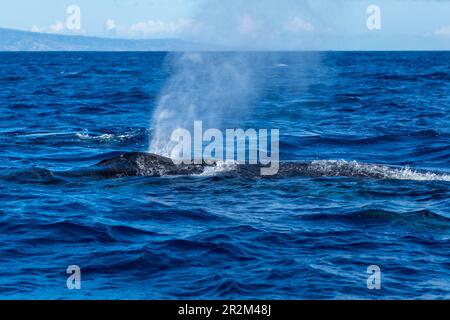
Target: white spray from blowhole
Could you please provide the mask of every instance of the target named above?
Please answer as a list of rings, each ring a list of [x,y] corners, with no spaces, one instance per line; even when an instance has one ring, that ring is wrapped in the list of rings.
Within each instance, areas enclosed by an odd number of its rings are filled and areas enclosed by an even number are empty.
[[[171,74],[167,83],[163,89],[153,115],[151,126],[152,136],[150,140],[149,152],[169,157],[175,144],[170,139],[173,131],[180,128],[193,132],[194,121],[202,121],[205,128],[215,128],[222,129],[226,126],[239,127],[252,108],[253,102],[257,95],[261,69],[257,66],[261,55],[249,53],[223,53],[202,52],[198,53],[174,53],[169,56],[171,69]]]

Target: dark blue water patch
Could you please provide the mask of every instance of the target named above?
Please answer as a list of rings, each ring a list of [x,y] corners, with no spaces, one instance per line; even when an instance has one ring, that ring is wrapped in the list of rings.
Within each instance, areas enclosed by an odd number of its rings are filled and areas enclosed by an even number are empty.
[[[387,180],[333,177],[295,177],[283,179],[252,179],[224,176],[101,179],[89,177],[65,177],[56,173],[86,168],[125,151],[146,151],[155,128],[149,126],[163,86],[176,69],[164,53],[0,53],[0,151],[0,269],[0,297],[59,299],[139,298],[324,299],[362,299],[449,298],[450,189],[448,181],[432,179]],[[344,160],[449,173],[450,118],[449,114],[450,54],[445,52],[312,53],[265,53],[256,60],[268,62],[258,65],[257,96],[250,107],[242,106],[243,115],[231,114],[222,120],[232,128],[279,128],[281,133],[280,150],[282,160]],[[66,288],[67,266],[77,264],[82,270],[82,291],[71,291]],[[378,264],[382,272],[382,290],[367,290],[367,268]],[[218,58],[225,59],[226,55],[217,53]]]
[[[50,170],[42,168],[34,167],[36,168],[24,169],[26,170],[18,169],[20,170],[9,169],[9,174],[3,177],[2,176],[2,180],[9,182],[28,183],[49,184],[56,184],[63,183],[62,179],[56,177]]]

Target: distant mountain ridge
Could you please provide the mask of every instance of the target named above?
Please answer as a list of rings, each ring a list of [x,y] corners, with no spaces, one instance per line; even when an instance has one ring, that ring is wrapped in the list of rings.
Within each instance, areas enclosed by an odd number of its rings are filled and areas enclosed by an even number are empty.
[[[105,38],[88,36],[64,35],[41,33],[0,28],[0,51],[179,51],[202,50],[207,50],[214,49],[210,46],[176,39],[151,39],[139,40],[125,39]]]

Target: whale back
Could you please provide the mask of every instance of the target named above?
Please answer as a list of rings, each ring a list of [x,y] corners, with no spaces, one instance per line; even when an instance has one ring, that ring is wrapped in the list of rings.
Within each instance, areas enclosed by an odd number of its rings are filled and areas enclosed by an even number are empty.
[[[204,168],[204,164],[199,165],[191,164],[176,164],[169,158],[154,154],[138,152],[132,152],[128,153],[123,153],[113,158],[104,160],[96,164],[93,168],[96,173],[109,177],[140,176],[154,176],[177,175],[182,175],[197,174],[202,172]]]
[[[305,176],[314,178],[319,177],[344,177],[359,178],[392,179],[433,180],[450,181],[449,175],[440,173],[379,165],[359,163],[355,161],[333,160],[319,160],[307,162],[292,161],[288,162],[280,162],[278,172],[272,176],[261,176],[261,170],[262,166],[257,164],[235,164],[229,165],[218,162],[211,162],[199,164],[193,163],[176,164],[169,158],[154,154],[138,152],[120,153],[111,159],[104,160],[91,167],[61,172],[54,172],[55,175],[65,177],[92,177],[115,178],[138,176],[160,177],[165,176],[214,175],[249,178],[284,178]]]

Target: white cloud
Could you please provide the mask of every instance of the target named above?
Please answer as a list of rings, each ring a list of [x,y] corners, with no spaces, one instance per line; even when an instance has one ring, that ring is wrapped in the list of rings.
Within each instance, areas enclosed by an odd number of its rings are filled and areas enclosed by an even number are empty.
[[[56,33],[61,33],[66,30],[65,29],[64,23],[60,21],[56,21],[55,23],[48,26],[41,27],[34,25],[32,26],[31,30],[32,32],[47,33],[53,33],[58,34]]]
[[[65,27],[64,26],[63,22],[60,21],[56,21],[56,22],[48,27],[49,31],[52,33],[59,33],[63,31]]]
[[[294,17],[284,25],[285,29],[286,30],[295,33],[306,32],[310,32],[314,31],[314,26],[309,22],[302,19],[298,17]]]
[[[434,31],[435,35],[442,36],[450,36],[450,26],[445,26],[440,28]]]
[[[35,25],[33,25],[31,29],[31,32],[36,32],[40,33],[38,32],[43,32],[43,29]]]
[[[117,27],[115,21],[112,19],[107,19],[105,23],[105,27],[107,31],[112,31],[116,29]]]
[[[167,22],[159,20],[150,20],[143,22],[139,22],[134,24],[130,26],[128,31],[131,36],[146,37],[176,37],[181,35],[192,34],[196,33],[201,27],[200,23],[194,20],[190,19],[180,19],[171,22]]]
[[[261,22],[258,21],[253,18],[249,15],[245,15],[238,18],[238,25],[237,29],[240,34],[245,35],[253,35],[260,30],[262,26]]]

